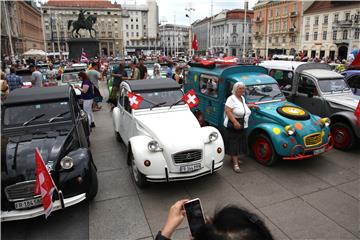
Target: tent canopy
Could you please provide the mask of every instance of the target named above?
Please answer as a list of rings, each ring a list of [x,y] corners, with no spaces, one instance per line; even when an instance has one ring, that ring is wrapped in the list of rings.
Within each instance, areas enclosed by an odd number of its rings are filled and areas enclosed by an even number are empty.
[[[24,56],[46,56],[46,52],[42,50],[36,49],[31,49],[23,53]]]

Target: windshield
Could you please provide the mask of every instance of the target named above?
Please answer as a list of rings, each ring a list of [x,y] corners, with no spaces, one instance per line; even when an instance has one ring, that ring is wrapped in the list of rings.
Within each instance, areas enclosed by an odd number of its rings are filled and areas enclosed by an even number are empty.
[[[3,124],[6,126],[11,126],[22,125],[27,122],[29,122],[24,125],[30,125],[38,123],[44,123],[49,121],[49,119],[61,114],[62,120],[67,120],[71,117],[70,113],[70,109],[67,101],[62,101],[60,102],[40,103],[38,104],[7,107],[4,112]]]
[[[247,101],[252,102],[259,102],[263,100],[269,100],[281,97],[283,97],[283,95],[279,87],[275,82],[271,84],[254,85],[246,86],[246,95]]]
[[[322,92],[334,92],[339,91],[350,90],[350,89],[343,78],[338,78],[340,79],[329,79],[331,80],[326,79],[320,80],[318,81],[319,85],[320,88]]]
[[[62,82],[64,83],[79,82],[80,82],[80,81],[78,77],[78,73],[74,73],[70,74],[63,74],[62,77]]]
[[[176,105],[181,105],[186,104],[182,101],[178,100],[182,98],[183,94],[181,90],[169,90],[165,91],[139,92],[137,94],[144,98],[139,107],[139,109],[145,109],[153,107],[155,104],[164,103],[160,105],[162,107],[166,106],[170,106],[178,101],[180,102]]]

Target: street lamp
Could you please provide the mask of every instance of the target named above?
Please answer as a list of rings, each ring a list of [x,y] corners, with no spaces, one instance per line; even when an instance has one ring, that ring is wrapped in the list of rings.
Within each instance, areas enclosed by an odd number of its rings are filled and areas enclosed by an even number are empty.
[[[188,19],[189,17],[189,56],[193,55],[192,54],[192,50],[191,46],[192,40],[192,35],[191,37],[192,33],[191,20],[191,11],[195,11],[195,9],[190,7],[191,8],[185,8],[185,12],[186,11],[189,13],[185,15]]]

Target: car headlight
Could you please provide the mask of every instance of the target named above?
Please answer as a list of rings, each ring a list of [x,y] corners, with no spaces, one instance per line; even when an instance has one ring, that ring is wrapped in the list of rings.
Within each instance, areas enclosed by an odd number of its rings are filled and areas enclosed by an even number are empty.
[[[295,128],[293,126],[289,125],[286,125],[284,129],[286,133],[290,136],[294,135],[295,133]]]
[[[159,143],[157,141],[153,140],[154,141],[150,141],[148,144],[148,150],[152,152],[159,152],[163,150],[164,149],[160,148]]]
[[[218,133],[216,132],[211,132],[209,136],[209,141],[212,142],[216,141],[218,138]]]
[[[65,157],[61,159],[60,164],[62,168],[67,170],[72,168],[74,164],[73,161],[73,159],[71,157],[67,156],[65,156]]]
[[[331,121],[330,119],[326,117],[327,118],[322,118],[321,121],[322,126],[328,127],[330,125]]]

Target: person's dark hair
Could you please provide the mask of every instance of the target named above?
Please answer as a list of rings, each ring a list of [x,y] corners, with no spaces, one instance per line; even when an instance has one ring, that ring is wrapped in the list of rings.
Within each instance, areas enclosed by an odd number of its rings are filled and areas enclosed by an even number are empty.
[[[91,65],[91,67],[96,67],[97,65],[97,63],[96,62],[92,62]]]
[[[16,73],[16,68],[15,67],[11,67],[10,69],[10,73]]]
[[[86,72],[82,71],[78,73],[78,76],[83,80],[88,80],[88,76],[87,76]]]
[[[167,66],[171,68],[173,65],[173,63],[172,62],[168,62]]]
[[[270,232],[261,219],[256,215],[244,209],[239,208],[235,206],[228,206],[215,213],[212,223],[208,223],[200,229],[198,233],[195,236],[194,240],[274,240]]]

